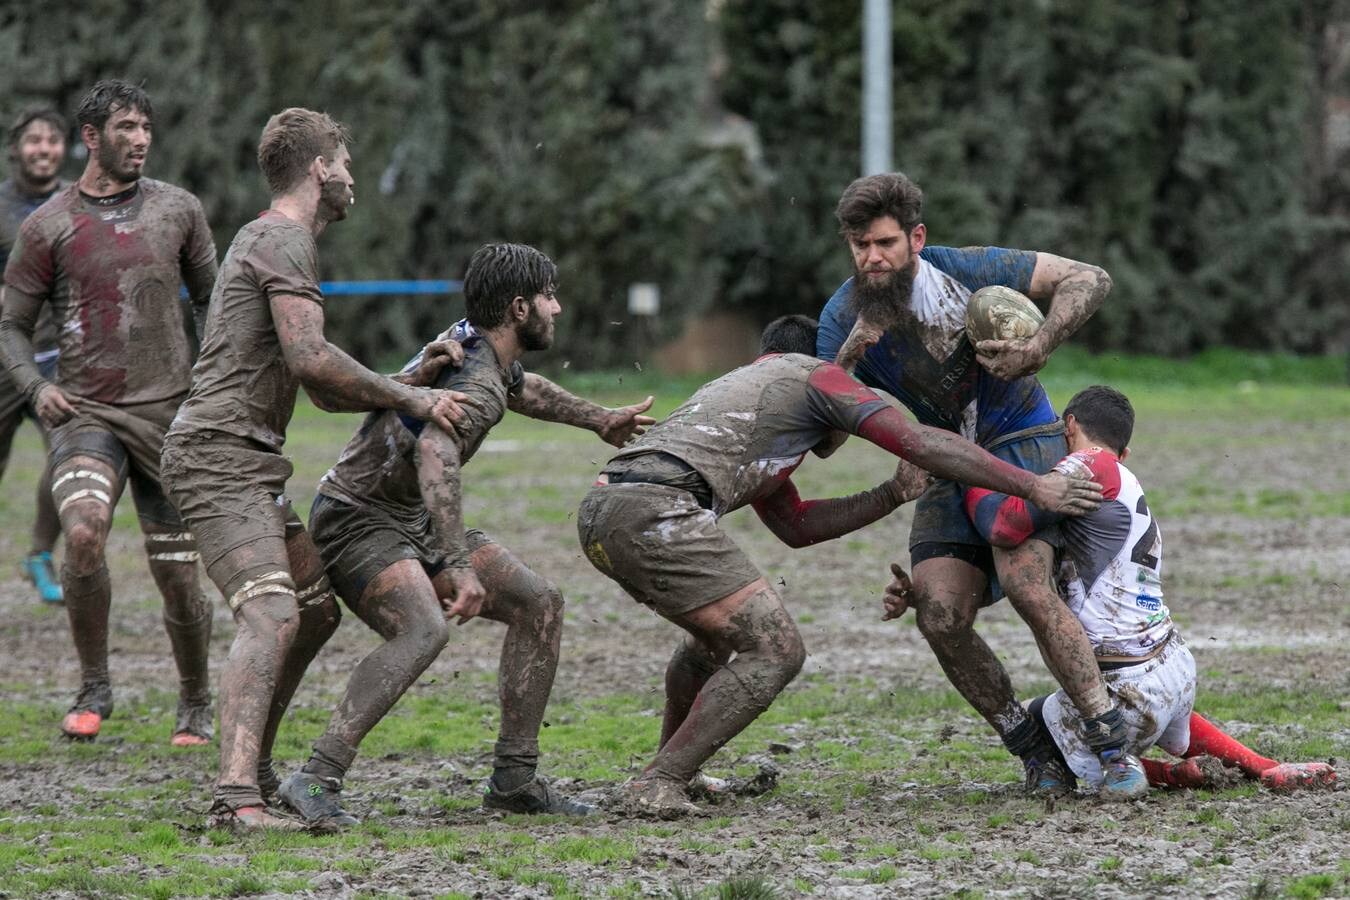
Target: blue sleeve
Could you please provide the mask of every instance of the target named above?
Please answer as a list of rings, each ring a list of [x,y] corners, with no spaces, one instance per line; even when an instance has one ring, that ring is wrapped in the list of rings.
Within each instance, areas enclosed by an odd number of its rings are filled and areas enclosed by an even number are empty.
[[[853,282],[852,277],[838,288],[820,313],[816,355],[820,359],[833,362],[851,330],[856,319],[856,315],[850,313],[847,308]]]
[[[1030,251],[993,247],[972,247],[956,248],[940,246],[927,246],[920,252],[922,258],[972,291],[991,285],[1002,285],[1024,293],[1029,292],[1037,255],[1035,251]]]

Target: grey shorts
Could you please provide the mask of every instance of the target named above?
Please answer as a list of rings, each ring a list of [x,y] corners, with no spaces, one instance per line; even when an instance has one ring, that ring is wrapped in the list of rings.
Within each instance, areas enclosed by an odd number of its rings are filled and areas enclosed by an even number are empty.
[[[224,596],[231,599],[242,584],[261,572],[289,571],[289,561],[283,549],[260,556],[231,552],[261,541],[278,548],[305,529],[283,492],[293,467],[285,457],[242,439],[217,432],[197,432],[187,435],[171,435],[165,442],[162,465],[165,488],[194,535],[209,576]]]
[[[406,559],[418,559],[429,578],[433,578],[446,567],[445,556],[437,550],[430,528],[412,528],[374,506],[359,506],[319,493],[311,507],[309,530],[323,560],[329,580],[337,594],[350,606],[360,600],[370,582],[390,565]],[[465,539],[470,553],[493,541],[488,535],[476,528],[466,531]]]
[[[584,552],[595,567],[616,582],[635,599],[669,619],[729,596],[763,575],[720,526],[714,513],[700,506],[695,497],[687,491],[665,485],[642,483],[595,485],[581,502],[578,517],[578,533]]]

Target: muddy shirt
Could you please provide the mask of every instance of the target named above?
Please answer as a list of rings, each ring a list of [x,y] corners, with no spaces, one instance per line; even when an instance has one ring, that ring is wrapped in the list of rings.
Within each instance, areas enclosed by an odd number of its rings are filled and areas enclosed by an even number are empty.
[[[1145,656],[1172,632],[1173,624],[1163,598],[1161,577],[1162,543],[1159,529],[1148,508],[1140,483],[1113,453],[1098,447],[1070,453],[1054,469],[1072,477],[1087,477],[1103,486],[1104,503],[1094,512],[1081,517],[1064,517],[1041,510],[1021,499],[973,487],[966,496],[966,508],[979,529],[1000,546],[1015,545],[1057,521],[1062,540],[1060,588],[1099,656]]]
[[[664,452],[692,466],[706,481],[713,494],[713,511],[719,516],[767,496],[778,490],[804,458],[805,454],[835,430],[856,434],[865,419],[889,406],[872,391],[858,384],[837,366],[802,354],[771,354],[709,383],[667,417],[613,458],[617,460]]]
[[[111,404],[132,404],[158,401],[185,393],[190,383],[190,348],[179,287],[185,281],[191,292],[204,294],[216,274],[215,246],[199,200],[185,189],[144,177],[133,188],[111,198],[89,199],[74,185],[62,190],[24,221],[4,273],[6,288],[48,300],[58,329],[59,362],[56,381],[65,392]]]
[[[277,295],[295,295],[323,305],[318,273],[317,247],[310,230],[281,214],[268,210],[239,230],[226,255],[212,294],[204,344],[192,374],[192,389],[170,431],[174,434],[213,430],[251,441],[280,454],[299,388],[299,380],[288,369],[273,321],[270,300]]]
[[[876,345],[868,349],[854,372],[863,383],[889,392],[914,413],[920,423],[955,432],[985,447],[999,436],[1055,421],[1055,414],[1041,385],[1033,375],[1006,382],[987,372],[976,360],[974,348],[965,336],[965,314],[970,295],[982,286],[1003,285],[1025,293],[1029,290],[1036,257],[1035,252],[989,247],[956,248],[933,246],[921,250],[911,296],[911,308],[918,325],[906,322],[889,330]],[[858,317],[851,307],[853,278],[837,289],[820,314],[817,354],[823,359],[834,360]]]
[[[12,247],[17,239],[20,227],[25,219],[47,200],[69,185],[63,181],[59,182],[56,189],[46,194],[33,195],[22,192],[13,178],[0,182],[0,274],[4,270]],[[57,354],[56,328],[52,316],[50,305],[43,305],[32,339],[35,361],[42,362],[55,358]]]
[[[345,447],[336,465],[321,479],[318,492],[355,506],[374,506],[417,535],[432,531],[418,481],[417,442],[425,422],[390,410],[368,413],[359,431]],[[471,399],[462,405],[464,416],[454,424],[461,467],[469,461],[493,426],[501,420],[507,408],[508,395],[520,392],[526,376],[518,361],[503,370],[490,344],[462,321],[450,330],[449,337],[461,341],[466,355],[461,368],[445,367],[434,387],[462,391]],[[420,353],[402,371],[412,373],[420,361]]]

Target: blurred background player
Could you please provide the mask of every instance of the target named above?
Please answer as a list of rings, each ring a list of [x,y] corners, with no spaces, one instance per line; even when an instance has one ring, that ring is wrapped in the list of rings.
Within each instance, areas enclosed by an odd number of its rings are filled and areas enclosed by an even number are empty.
[[[192,349],[179,292],[186,283],[196,326],[200,330],[217,268],[213,240],[199,200],[181,188],[142,176],[152,138],[153,108],[145,90],[122,80],[99,81],[82,99],[76,121],[90,158],[78,183],[60,191],[24,221],[5,270],[5,301],[0,326],[0,348],[11,375],[51,432],[52,491],[66,540],[62,579],[72,636],[80,659],[82,686],[61,727],[67,738],[92,740],[114,708],[108,668],[108,625],[111,594],[105,547],[115,505],[128,481],[144,537],[150,570],[164,601],[164,621],[180,676],[180,698],[171,741],[178,746],[209,742],[214,730],[207,667],[212,610],[199,585],[195,542],[160,486],[160,455],[166,431],[189,387]],[[33,362],[35,325],[43,305],[50,305],[59,332],[60,354],[55,380],[46,378]]]
[[[553,345],[554,317],[562,312],[556,294],[557,266],[539,250],[519,244],[488,244],[474,253],[463,280],[468,315],[443,336],[463,345],[463,366],[444,368],[435,384],[466,394],[465,413],[450,433],[392,411],[372,412],[320,483],[309,526],[339,597],[386,641],[356,665],[342,699],[304,768],[283,782],[278,795],[309,822],[346,826],[357,822],[338,805],[343,780],[362,740],[438,655],[448,640],[447,619],[464,623],[478,616],[506,625],[498,672],[501,723],[483,807],[517,813],[585,815],[593,808],[558,794],[549,781],[537,776],[539,733],[557,667],[563,621],[563,598],[559,590],[486,533],[463,526],[463,468],[507,410],[595,431],[604,441],[620,447],[654,420],[642,414],[653,400],[612,410],[581,399],[520,366],[523,354]],[[420,355],[404,371],[418,369]]]
[[[764,331],[759,359],[709,383],[636,442],[610,460],[580,506],[577,522],[581,545],[592,564],[632,596],[687,632],[668,665],[661,745],[655,757],[626,789],[626,799],[643,811],[665,817],[693,811],[685,790],[707,759],[751,723],[798,673],[806,655],[802,640],[778,593],[718,523],[722,516],[749,504],[772,532],[792,548],[836,538],[878,520],[923,491],[928,477],[913,478],[913,466],[900,466],[894,478],[860,495],[804,502],[790,478],[809,452],[828,457],[851,433],[933,473],[975,484],[1004,484],[1016,494],[1043,497],[1063,512],[1092,510],[1100,496],[1089,482],[1034,474],[999,460],[956,434],[908,422],[900,412],[834,364],[814,358],[818,323],[802,315],[776,319]]]
[[[969,515],[994,546],[1012,547],[1050,528],[1048,539],[1060,547],[1060,579],[1069,609],[1078,617],[1091,641],[1109,692],[1123,710],[1130,753],[1141,753],[1155,745],[1186,762],[1143,761],[1151,784],[1198,787],[1208,784],[1209,775],[1195,757],[1212,756],[1275,789],[1334,784],[1336,771],[1324,763],[1282,764],[1254,753],[1193,711],[1196,683],[1195,662],[1171,619],[1162,590],[1162,539],[1137,478],[1123,465],[1134,426],[1134,411],[1126,396],[1108,387],[1095,385],[1077,393],[1063,410],[1069,453],[1054,469],[1078,477],[1089,477],[1103,486],[1104,502],[1097,511],[1073,520],[1041,510],[1021,499],[978,488],[968,490],[965,502]],[[1031,711],[1050,733],[1072,773],[1093,787],[1101,786],[1102,768],[1082,737],[1083,716],[1062,689],[1032,702]]]
[[[1006,461],[1034,473],[1047,472],[1065,454],[1064,430],[1035,374],[1057,346],[1096,312],[1112,286],[1108,274],[1099,267],[1046,253],[991,247],[953,248],[926,245],[922,190],[904,175],[891,172],[857,179],[844,190],[835,212],[852,257],[855,274],[834,293],[821,314],[818,356],[855,370],[860,381],[894,395],[924,425],[958,433]],[[932,484],[916,504],[909,540],[917,624],[952,684],[1001,737],[1008,750],[1023,761],[1029,790],[1053,792],[1061,788],[1052,742],[1017,699],[1006,669],[973,627],[980,608],[998,598],[990,589],[1000,582],[1020,616],[1027,622],[1053,675],[1090,718],[1093,746],[1109,760],[1106,794],[1124,799],[1148,790],[1140,764],[1122,751],[1123,724],[1107,693],[1082,628],[1049,588],[1054,553],[1044,542],[1030,541],[1012,551],[995,553],[969,521],[962,506],[963,484],[945,478]],[[1050,304],[1044,323],[1031,339],[983,342],[972,348],[964,329],[969,295],[988,285],[1003,285]]]
[[[58,177],[66,154],[67,123],[55,109],[40,107],[23,110],[9,128],[7,144],[11,168],[10,177],[0,183],[0,273],[2,273],[23,220],[67,184]],[[63,598],[61,584],[53,569],[52,553],[62,528],[51,494],[51,468],[46,461],[37,486],[30,549],[23,562],[24,575],[34,584],[42,601],[59,604]],[[25,417],[34,420],[46,449],[49,445],[48,431],[7,372],[0,380],[0,478],[6,469],[15,432]],[[42,307],[33,336],[34,362],[43,378],[54,379],[58,353],[56,331],[49,306]],[[0,299],[4,288],[0,282]]]

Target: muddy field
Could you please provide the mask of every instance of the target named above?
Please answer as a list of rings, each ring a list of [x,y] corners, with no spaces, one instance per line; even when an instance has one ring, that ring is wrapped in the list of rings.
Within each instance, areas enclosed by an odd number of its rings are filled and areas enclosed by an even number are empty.
[[[910,619],[882,624],[878,599],[887,560],[904,561],[908,514],[905,509],[857,536],[797,552],[780,545],[745,511],[727,522],[772,580],[781,583],[811,653],[802,676],[787,692],[834,692],[840,711],[752,731],[718,754],[713,772],[751,771],[767,760],[783,773],[777,790],[709,807],[707,815],[678,823],[638,822],[607,813],[583,824],[493,819],[471,803],[488,768],[481,752],[444,757],[414,748],[361,758],[348,777],[349,806],[368,821],[356,842],[314,837],[283,852],[308,862],[283,894],[339,897],[371,893],[527,897],[571,894],[754,896],[752,888],[771,886],[782,896],[1212,896],[1345,895],[1350,889],[1350,793],[1339,791],[1278,796],[1251,786],[1216,791],[1159,793],[1119,807],[1084,798],[1049,804],[1022,795],[1015,760],[1001,755],[995,737],[966,707],[938,704],[924,712],[887,697],[944,697],[948,685]],[[1350,612],[1344,582],[1350,570],[1350,519],[1300,499],[1350,491],[1350,463],[1340,450],[1350,439],[1350,421],[1286,419],[1254,423],[1239,410],[1163,404],[1154,412],[1137,396],[1142,414],[1132,462],[1160,519],[1166,548],[1166,595],[1199,664],[1202,696],[1235,709],[1247,693],[1267,704],[1219,721],[1251,745],[1276,755],[1309,739],[1308,723],[1280,714],[1279,698],[1312,691],[1333,705],[1316,720],[1344,785],[1350,777]],[[553,707],[567,711],[611,695],[647,697],[632,726],[655,738],[662,671],[676,631],[626,599],[581,558],[566,510],[574,507],[605,448],[584,439],[507,425],[469,469],[469,523],[485,527],[564,588],[569,612]],[[98,750],[74,752],[55,738],[41,758],[0,762],[0,822],[40,822],[70,807],[89,817],[164,817],[179,829],[185,858],[199,852],[221,865],[250,866],[259,845],[218,846],[200,829],[216,764],[212,753],[158,755],[118,740],[115,718]],[[53,734],[77,681],[62,611],[40,608],[8,565],[0,582],[0,687],[6,702],[36,709],[35,721],[7,723]],[[113,542],[114,619],[112,666],[120,711],[149,716],[143,700],[172,687],[172,669],[137,534],[124,514]],[[458,694],[490,702],[501,631],[484,622],[454,630],[450,646],[415,690],[418,699]],[[350,667],[376,640],[349,615],[298,694],[296,708],[318,712],[330,704]],[[979,629],[1003,657],[1016,685],[1026,696],[1049,685],[1029,636],[1005,603],[983,613]],[[884,478],[890,467],[881,453],[851,446],[831,465],[809,462],[798,479],[806,497],[862,488]],[[301,505],[346,426],[325,424],[302,448],[295,496]],[[0,559],[22,555],[26,485],[12,471],[2,488],[12,525],[0,537]],[[173,877],[173,862],[111,851],[99,856],[101,871],[147,879]],[[607,778],[564,778],[569,791],[600,790],[638,770],[636,756]],[[233,628],[222,604],[217,611],[213,666],[223,660]],[[582,771],[572,750],[553,763],[544,733],[545,768],[563,775]],[[1270,496],[1273,514],[1228,502],[1232,496]],[[55,884],[51,895],[88,893],[89,886]],[[818,748],[856,746],[863,762]],[[14,464],[32,466],[36,450],[26,443]],[[495,722],[483,722],[483,748],[489,748]],[[153,786],[177,784],[168,803]],[[446,834],[444,844],[405,836]],[[868,765],[890,751],[895,764]]]

